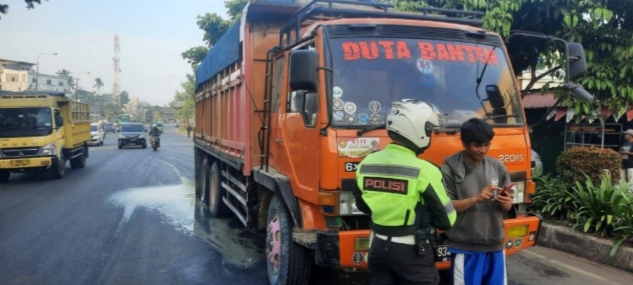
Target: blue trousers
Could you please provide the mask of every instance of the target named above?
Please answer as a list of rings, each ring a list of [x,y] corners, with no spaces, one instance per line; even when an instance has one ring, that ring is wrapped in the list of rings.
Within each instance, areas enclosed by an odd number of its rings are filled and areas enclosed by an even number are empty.
[[[507,280],[505,258],[505,251],[483,252],[476,252],[459,250],[451,248],[449,250],[452,260],[451,269],[454,285],[507,285]]]

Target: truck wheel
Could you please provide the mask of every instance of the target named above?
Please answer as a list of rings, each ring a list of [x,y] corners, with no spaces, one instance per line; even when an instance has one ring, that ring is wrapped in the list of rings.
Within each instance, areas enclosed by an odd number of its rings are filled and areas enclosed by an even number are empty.
[[[284,205],[277,194],[270,201],[267,220],[268,224],[267,228],[266,247],[268,275],[270,284],[288,285],[297,284],[308,284],[312,261],[310,251],[292,240],[292,221]]]
[[[200,184],[197,185],[196,196],[199,202],[203,203],[203,204],[208,206],[208,191],[207,191],[209,183],[209,169],[208,160],[205,156],[201,163],[200,170],[200,179],[195,182]]]
[[[231,211],[226,204],[222,201],[222,197],[226,192],[221,186],[221,174],[219,168],[218,162],[214,162],[207,174],[209,178],[208,187],[205,191],[208,198],[209,203],[209,207],[212,217],[221,218],[230,216]]]
[[[69,163],[71,167],[71,169],[75,169],[78,168],[77,161],[77,159],[75,158],[73,158],[69,160]]]
[[[4,170],[0,170],[0,183],[7,182],[8,182],[11,173],[8,171]]]
[[[66,162],[65,158],[63,154],[60,154],[59,159],[57,162],[52,165],[51,170],[51,174],[54,179],[58,179],[62,178],[65,174]]]
[[[81,155],[77,157],[76,158],[76,164],[78,168],[85,168],[86,165],[87,151],[86,147],[84,147]]]

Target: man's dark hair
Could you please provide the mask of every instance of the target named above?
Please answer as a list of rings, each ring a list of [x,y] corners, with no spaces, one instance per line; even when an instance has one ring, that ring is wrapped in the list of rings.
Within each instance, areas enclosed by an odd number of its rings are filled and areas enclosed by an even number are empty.
[[[495,133],[491,126],[484,120],[475,118],[471,118],[462,124],[460,131],[461,140],[463,144],[468,145],[472,143],[481,144],[491,141],[494,137]]]

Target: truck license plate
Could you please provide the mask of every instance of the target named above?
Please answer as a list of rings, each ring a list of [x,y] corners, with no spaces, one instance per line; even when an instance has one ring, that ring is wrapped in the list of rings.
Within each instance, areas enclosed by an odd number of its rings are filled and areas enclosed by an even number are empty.
[[[10,164],[12,166],[25,166],[29,164],[29,160],[12,160]]]
[[[444,262],[451,261],[451,257],[447,246],[445,245],[438,245],[433,247],[435,255],[435,261],[438,262]]]

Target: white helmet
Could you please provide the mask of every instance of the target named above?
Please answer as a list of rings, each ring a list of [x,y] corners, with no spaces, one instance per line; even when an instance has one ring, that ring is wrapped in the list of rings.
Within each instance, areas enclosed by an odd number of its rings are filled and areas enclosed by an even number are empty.
[[[392,102],[392,108],[387,118],[387,130],[398,134],[408,140],[420,149],[425,150],[430,144],[430,138],[432,130],[438,128],[446,126],[444,115],[440,112],[438,108],[431,104],[426,103],[422,101],[411,99],[404,99],[401,101]]]

